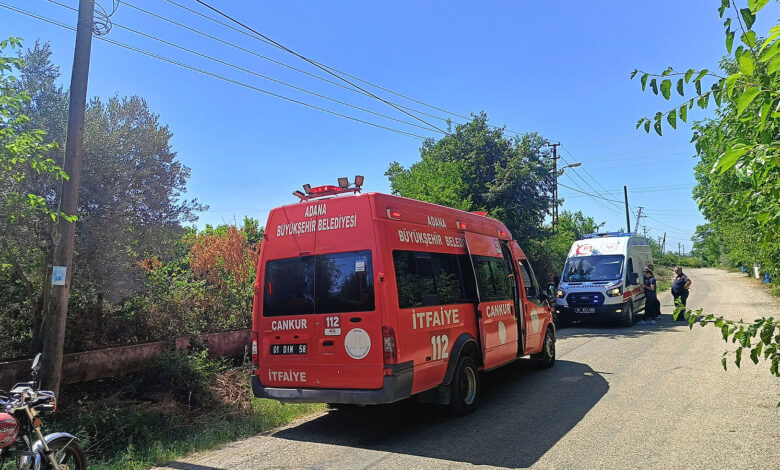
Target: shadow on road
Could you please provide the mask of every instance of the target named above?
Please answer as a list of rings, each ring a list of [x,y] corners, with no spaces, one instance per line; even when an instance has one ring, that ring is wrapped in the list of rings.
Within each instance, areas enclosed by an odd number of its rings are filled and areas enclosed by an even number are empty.
[[[563,328],[559,328],[556,332],[558,338],[594,337],[625,338],[637,337],[651,334],[666,333],[678,333],[689,330],[688,323],[684,321],[675,321],[671,314],[660,315],[657,323],[654,325],[646,325],[636,324],[630,327],[624,327],[613,323],[591,322],[583,322]]]
[[[525,359],[482,376],[482,400],[479,408],[470,416],[453,418],[440,408],[416,403],[414,399],[386,406],[352,408],[330,412],[326,415],[274,434],[276,438],[354,447],[484,465],[515,467],[530,466],[577,424],[606,393],[609,387],[607,381],[585,364],[559,360],[553,369],[537,370]]]

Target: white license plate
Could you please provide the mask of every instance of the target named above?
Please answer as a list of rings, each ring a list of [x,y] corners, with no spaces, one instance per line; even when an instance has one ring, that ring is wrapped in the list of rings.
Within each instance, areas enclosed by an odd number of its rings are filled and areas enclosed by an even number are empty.
[[[595,313],[595,308],[575,308],[575,313]]]

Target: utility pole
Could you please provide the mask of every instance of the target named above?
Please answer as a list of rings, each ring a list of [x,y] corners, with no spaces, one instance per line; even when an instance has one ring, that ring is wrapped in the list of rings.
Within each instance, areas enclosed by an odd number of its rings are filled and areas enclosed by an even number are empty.
[[[558,177],[557,170],[558,172],[557,159],[557,147],[561,143],[548,143],[548,145],[552,147],[553,151],[553,164],[554,166],[553,173],[555,180],[553,191],[553,200],[552,219],[552,223],[554,231],[557,231],[558,227],[558,183],[557,181]]]
[[[625,209],[626,215],[627,229],[627,233],[631,233],[630,220],[630,215],[628,201],[627,188],[628,187],[624,185],[624,191]]]
[[[635,225],[637,232],[639,232],[640,228],[640,221],[642,217],[643,206],[639,206],[638,209],[637,217]]]
[[[664,232],[663,239],[661,246],[661,255],[663,255],[664,254],[665,246],[666,232]]]
[[[69,180],[63,180],[59,211],[69,215],[77,215],[83,153],[83,138],[94,12],[94,0],[80,0],[70,92],[69,111],[64,163],[64,170],[69,176]],[[57,233],[59,237],[54,252],[52,283],[52,301],[47,307],[43,322],[44,334],[42,372],[42,388],[58,393],[61,382],[65,331],[72,272],[72,262],[75,234],[75,222],[70,222],[60,217],[58,221]]]
[[[678,256],[681,256],[681,243],[678,242]]]

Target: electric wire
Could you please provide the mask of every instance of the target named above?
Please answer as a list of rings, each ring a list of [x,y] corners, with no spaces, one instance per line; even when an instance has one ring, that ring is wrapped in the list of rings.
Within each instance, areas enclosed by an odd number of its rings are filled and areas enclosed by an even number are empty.
[[[101,36],[96,36],[97,39],[156,59],[236,85],[261,93],[303,106],[337,116],[350,120],[415,138],[425,140],[427,137],[368,121],[314,105],[282,95],[236,80],[187,64],[171,59],[137,47]],[[24,10],[0,2],[0,7],[61,27],[75,32],[76,28],[55,20]]]
[[[368,109],[345,102],[277,79],[255,72],[251,70],[196,51],[143,32],[116,22],[112,22],[114,26],[169,46],[223,65],[290,88],[351,108],[404,124],[426,130],[430,129],[415,123],[393,117]],[[70,10],[76,12],[79,10],[56,0],[48,0],[49,2]]]
[[[444,134],[449,136],[448,132],[409,112],[380,97],[375,94],[368,91],[347,79],[312,60],[292,50],[236,19],[216,8],[208,4],[201,0],[194,0],[198,3],[208,8],[214,12],[222,16],[272,43],[277,47],[303,60],[328,73],[350,85],[368,94],[372,97],[411,117]]]

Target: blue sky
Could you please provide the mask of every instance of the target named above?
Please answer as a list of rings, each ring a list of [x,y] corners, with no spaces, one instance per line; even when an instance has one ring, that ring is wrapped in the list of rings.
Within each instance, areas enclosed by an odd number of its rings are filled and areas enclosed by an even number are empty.
[[[566,170],[559,183],[612,199],[622,199],[622,185],[628,185],[631,208],[644,207],[648,218],[641,220],[653,237],[667,232],[667,247],[690,246],[690,235],[703,220],[691,196],[695,158],[688,125],[665,131],[663,137],[634,130],[637,119],[672,107],[661,98],[641,91],[638,80],[628,80],[633,68],[659,72],[668,66],[715,69],[725,49],[716,0],[636,2],[616,1],[428,1],[424,2],[314,1],[262,2],[211,0],[211,4],[286,46],[314,60],[438,108],[434,109],[373,88],[381,97],[436,116],[423,118],[442,128],[441,119],[485,110],[492,124],[520,132],[535,131],[562,144],[561,155],[570,162],[582,162],[580,170]],[[296,201],[291,193],[304,183],[331,184],[340,176],[366,175],[365,190],[390,192],[384,172],[393,160],[407,166],[419,160],[420,139],[324,113],[97,40],[93,42],[89,96],[141,95],[174,133],[172,144],[181,161],[192,169],[187,195],[211,206],[197,224],[230,222],[248,215],[265,221],[270,208]],[[165,22],[133,9],[132,4],[259,54],[321,76],[325,74],[292,55],[214,23],[163,0],[134,0],[120,6],[111,19],[117,24],[106,37],[268,91],[377,124],[432,138],[440,134],[341,105],[165,45],[122,28],[126,26],[260,74],[398,119],[424,125],[382,103],[294,71]],[[0,7],[0,36],[21,36],[29,47],[36,38],[50,42],[65,85],[69,80],[75,33]],[[582,211],[615,230],[626,226],[622,204],[594,199],[562,187],[563,209]],[[45,0],[0,0],[6,4],[75,26],[76,13]],[[777,3],[771,2],[762,13],[754,30],[764,31],[779,18]],[[209,12],[192,0],[175,1],[204,14]],[[77,8],[78,0],[58,0]],[[691,115],[697,119],[707,116],[699,110]],[[99,0],[108,9],[112,0]]]

